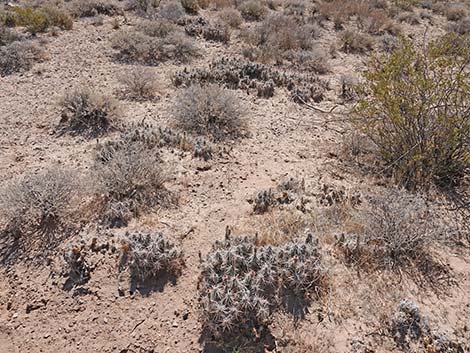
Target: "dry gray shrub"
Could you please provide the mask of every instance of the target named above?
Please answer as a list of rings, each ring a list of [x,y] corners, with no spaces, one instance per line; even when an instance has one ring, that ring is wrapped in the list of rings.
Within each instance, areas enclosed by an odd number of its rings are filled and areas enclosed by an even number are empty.
[[[113,128],[118,124],[120,113],[120,108],[118,103],[114,98],[104,95],[94,93],[89,88],[81,87],[66,93],[60,103],[62,109],[61,118],[59,125],[60,132],[70,132],[74,134],[80,134],[89,137],[96,137],[104,134]]]
[[[339,243],[348,261],[357,263],[361,265],[391,269],[405,267],[429,256],[430,252],[430,244],[438,238],[440,229],[434,220],[431,212],[424,199],[418,195],[412,195],[400,190],[392,189],[388,193],[371,196],[368,202],[364,203],[353,215],[354,220],[360,230],[359,234],[340,235]]]
[[[166,206],[174,202],[172,195],[164,186],[169,177],[167,169],[161,159],[158,149],[142,140],[130,140],[121,143],[109,144],[99,149],[93,168],[93,176],[96,180],[98,190],[107,200],[106,210],[116,209],[123,214],[129,213],[136,216],[157,206]],[[108,215],[111,223],[119,222],[112,215]]]
[[[127,72],[121,76],[120,81],[125,87],[124,93],[125,97],[133,100],[151,100],[156,98],[158,94],[159,87],[157,78],[155,74],[151,69],[138,67]]]
[[[131,275],[134,279],[142,282],[151,279],[156,279],[160,274],[165,273],[173,275],[179,275],[184,265],[183,252],[171,242],[161,233],[157,233],[127,232],[122,240],[123,255],[130,268]]]
[[[28,41],[16,41],[4,46],[0,46],[0,76],[6,76],[17,72],[28,71],[34,63],[44,60],[44,51],[35,43]]]
[[[46,246],[56,239],[52,238],[54,231],[71,225],[73,219],[72,214],[78,204],[78,197],[80,193],[80,187],[76,172],[56,166],[54,166],[34,174],[30,173],[19,179],[11,181],[4,186],[0,195],[1,214],[6,221],[7,230],[12,234],[25,237],[25,242],[33,242],[37,241]]]
[[[216,140],[222,140],[232,136],[232,138],[241,137],[245,132],[245,123],[242,117],[243,113],[240,101],[234,92],[223,88],[215,84],[211,84],[207,86],[194,85],[184,90],[179,94],[174,102],[174,114],[179,123],[184,129],[198,134],[207,135]]]

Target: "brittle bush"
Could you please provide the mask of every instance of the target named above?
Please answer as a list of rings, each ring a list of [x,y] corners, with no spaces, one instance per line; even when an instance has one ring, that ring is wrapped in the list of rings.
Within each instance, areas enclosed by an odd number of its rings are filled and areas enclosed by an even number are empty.
[[[65,12],[53,6],[45,6],[38,9],[34,9],[30,7],[13,7],[15,25],[26,27],[29,32],[34,33],[45,32],[50,26],[56,26],[62,29],[70,30],[73,26],[73,22],[70,16]]]
[[[386,170],[392,171],[399,184],[412,189],[427,186],[431,182],[444,187],[455,186],[464,175],[470,171],[470,77],[469,73],[470,53],[470,37],[460,37],[456,35],[447,35],[422,47],[415,46],[410,40],[402,39],[400,47],[388,56],[374,57],[370,62],[368,71],[364,75],[364,82],[358,90],[359,101],[354,111],[353,123],[375,143],[381,156],[387,165]]]

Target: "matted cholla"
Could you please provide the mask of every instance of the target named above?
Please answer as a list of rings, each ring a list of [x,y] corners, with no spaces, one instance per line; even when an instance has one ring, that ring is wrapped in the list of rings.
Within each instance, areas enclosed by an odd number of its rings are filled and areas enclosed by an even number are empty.
[[[287,297],[293,296],[299,299],[308,301],[309,297],[312,293],[319,293],[326,273],[325,267],[321,264],[321,258],[318,246],[312,235],[308,235],[306,241],[289,243],[279,246],[257,246],[256,236],[231,237],[228,229],[225,240],[216,242],[212,250],[201,263],[201,276],[199,286],[203,325],[211,334],[218,338],[245,333],[250,333],[252,329],[256,330],[269,324],[270,315],[282,307]]]

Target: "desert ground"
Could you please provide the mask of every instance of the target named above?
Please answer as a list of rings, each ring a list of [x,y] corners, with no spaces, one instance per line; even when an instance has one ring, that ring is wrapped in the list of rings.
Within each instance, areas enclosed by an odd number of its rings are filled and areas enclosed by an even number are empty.
[[[135,0],[114,2],[110,0],[35,1],[0,2],[0,352],[232,352],[366,353],[379,352],[462,353],[470,350],[470,5],[469,1],[407,0]]]

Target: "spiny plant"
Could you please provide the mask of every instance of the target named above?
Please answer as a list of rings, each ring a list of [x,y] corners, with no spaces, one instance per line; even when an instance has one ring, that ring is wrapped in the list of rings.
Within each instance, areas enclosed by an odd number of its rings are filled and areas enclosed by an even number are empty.
[[[68,274],[68,279],[67,283],[65,287],[68,287],[68,285],[81,285],[85,283],[90,279],[91,275],[92,268],[88,262],[86,258],[87,253],[84,244],[79,246],[73,246],[67,249],[64,253],[64,260]]]
[[[353,124],[377,145],[379,154],[386,164],[384,171],[391,171],[398,183],[412,189],[427,188],[432,182],[444,188],[455,187],[470,170],[470,85],[470,77],[468,73],[470,61],[470,38],[451,34],[434,41],[423,47],[416,46],[408,40],[403,39],[400,48],[388,56],[374,58],[370,63],[368,71],[364,75],[364,83],[358,87],[359,102],[353,115]]]
[[[83,135],[87,137],[97,137],[103,135],[111,129],[116,127],[120,114],[120,108],[118,103],[114,98],[107,96],[93,93],[89,88],[81,87],[65,93],[60,105],[62,109],[59,125],[60,132],[69,132]]]
[[[317,243],[310,234],[305,242],[291,242],[278,247],[268,246],[258,247],[256,237],[250,236],[232,237],[228,228],[224,241],[216,241],[212,249],[205,259],[201,259],[201,275],[199,283],[200,302],[202,311],[201,318],[205,329],[217,339],[229,340],[240,335],[248,335],[267,327],[273,312],[279,310],[282,306],[286,297],[291,296],[307,300],[311,294],[320,292],[325,274],[325,269],[322,264]]]
[[[151,279],[155,279],[164,272],[174,275],[179,275],[184,265],[183,252],[171,242],[161,233],[127,232],[122,240],[123,257],[126,257],[125,262],[128,262],[131,276],[137,280],[142,282]]]

